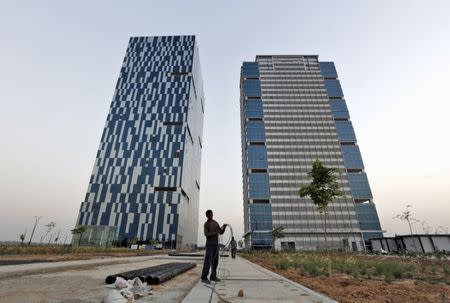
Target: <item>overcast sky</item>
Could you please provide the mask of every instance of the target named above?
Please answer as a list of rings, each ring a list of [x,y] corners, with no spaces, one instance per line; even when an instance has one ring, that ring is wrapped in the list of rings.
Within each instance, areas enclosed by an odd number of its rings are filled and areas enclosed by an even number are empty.
[[[241,62],[254,60],[256,54],[318,54],[320,60],[335,62],[350,112],[382,225],[389,235],[408,232],[406,223],[392,218],[410,204],[413,216],[428,223],[433,233],[439,226],[450,227],[450,145],[449,141],[450,1],[251,1],[28,1],[0,1],[0,207],[0,240],[18,240],[19,235],[27,229],[30,235],[34,215],[43,216],[34,239],[38,240],[45,229],[43,225],[53,220],[65,236],[73,228],[80,204],[84,197],[129,36],[144,36],[194,34],[198,38],[206,99],[203,147],[200,212],[202,221],[207,208],[215,209],[215,217],[221,223],[230,223],[239,238],[243,230],[243,217],[239,109],[239,77]],[[420,223],[414,225],[416,232],[424,232]]]

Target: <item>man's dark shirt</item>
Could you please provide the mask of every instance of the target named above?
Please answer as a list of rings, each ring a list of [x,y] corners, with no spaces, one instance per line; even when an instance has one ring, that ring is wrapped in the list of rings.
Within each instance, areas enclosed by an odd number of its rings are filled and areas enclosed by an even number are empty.
[[[221,229],[219,225],[215,220],[211,219],[211,220],[206,221],[204,225],[204,233],[206,237],[206,245],[218,245],[218,236],[219,234],[223,234],[225,231],[225,227],[224,225]]]

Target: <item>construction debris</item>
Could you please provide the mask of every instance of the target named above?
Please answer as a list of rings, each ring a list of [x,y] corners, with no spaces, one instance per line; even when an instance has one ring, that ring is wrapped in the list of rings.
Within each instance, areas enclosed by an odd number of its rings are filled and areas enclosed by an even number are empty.
[[[126,280],[120,277],[117,277],[113,289],[110,285],[106,291],[104,302],[107,303],[132,303],[136,299],[152,294],[151,288],[146,285],[137,277],[132,280]]]

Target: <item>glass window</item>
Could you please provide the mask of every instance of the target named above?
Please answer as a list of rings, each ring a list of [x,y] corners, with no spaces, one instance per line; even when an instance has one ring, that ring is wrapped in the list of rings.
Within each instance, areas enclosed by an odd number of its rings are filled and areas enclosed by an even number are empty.
[[[337,72],[335,68],[334,62],[320,62],[320,67],[321,75],[325,78],[336,78],[338,77]]]
[[[269,178],[267,173],[250,173],[248,177],[249,181],[248,183],[249,189],[249,198],[265,199],[269,199],[270,197],[269,182]]]
[[[350,121],[336,121],[336,128],[338,136],[339,141],[347,141],[356,142],[356,138],[352,124]]]
[[[343,97],[343,93],[339,80],[335,80],[325,79],[324,81],[326,90],[329,97]]]
[[[251,169],[262,169],[267,168],[267,156],[266,147],[263,145],[250,145],[247,150],[248,164],[248,168]]]
[[[371,198],[373,197],[371,191],[369,183],[367,177],[366,173],[348,173],[348,175],[350,186],[351,191],[354,198],[358,199]]]
[[[330,107],[334,118],[350,118],[350,117],[347,106],[344,99],[333,99],[331,100],[330,101]]]

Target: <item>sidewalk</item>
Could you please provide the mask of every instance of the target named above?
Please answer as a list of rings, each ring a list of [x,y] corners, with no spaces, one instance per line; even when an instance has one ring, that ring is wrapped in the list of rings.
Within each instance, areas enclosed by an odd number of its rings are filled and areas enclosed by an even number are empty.
[[[182,302],[185,303],[208,302],[281,302],[330,303],[335,301],[323,295],[313,291],[301,285],[237,256],[237,259],[227,258],[221,258],[219,262],[219,277],[223,281],[206,285],[199,281],[189,293]],[[244,297],[237,296],[240,289],[244,291]]]

